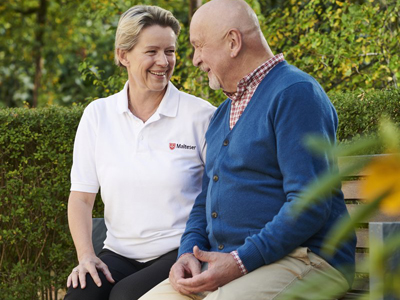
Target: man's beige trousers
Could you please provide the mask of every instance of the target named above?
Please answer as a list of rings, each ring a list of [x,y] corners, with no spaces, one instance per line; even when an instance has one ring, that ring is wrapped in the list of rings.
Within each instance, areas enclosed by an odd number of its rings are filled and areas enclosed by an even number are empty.
[[[296,299],[318,300],[331,299],[335,299],[346,293],[349,288],[348,283],[341,273],[328,264],[325,260],[309,251],[307,248],[298,248],[287,256],[280,260],[272,264],[261,267],[219,288],[216,291],[190,295],[183,295],[174,290],[170,284],[168,279],[162,282],[139,299],[140,300],[184,300],[193,299],[198,300],[202,299],[209,300],[241,300]],[[327,296],[321,296],[321,292],[329,289],[335,295]],[[307,284],[315,284],[311,289]]]

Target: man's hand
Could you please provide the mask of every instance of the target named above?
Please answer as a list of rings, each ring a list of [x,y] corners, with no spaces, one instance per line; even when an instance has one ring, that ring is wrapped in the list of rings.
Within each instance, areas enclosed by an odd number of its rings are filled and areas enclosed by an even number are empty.
[[[86,287],[86,274],[89,273],[93,279],[96,285],[99,287],[101,286],[101,281],[98,275],[97,269],[98,270],[102,271],[109,282],[113,283],[115,282],[106,264],[100,259],[94,255],[88,255],[81,260],[78,266],[74,268],[72,272],[68,277],[67,283],[67,287],[70,287],[72,285],[73,288],[77,288],[80,281],[81,290]]]
[[[191,254],[183,254],[172,267],[169,274],[169,280],[174,289],[179,292],[183,294],[190,294],[191,292],[187,290],[182,286],[178,282],[179,280],[196,276],[200,274],[201,270],[201,265],[198,259],[197,259]]]
[[[228,253],[210,252],[202,251],[196,245],[193,250],[194,252],[194,258],[208,263],[208,269],[200,274],[195,274],[190,278],[182,277],[176,280],[176,284],[179,288],[179,290],[173,287],[178,291],[184,294],[189,294],[207,291],[214,291],[228,283],[242,276],[242,274],[232,255]]]

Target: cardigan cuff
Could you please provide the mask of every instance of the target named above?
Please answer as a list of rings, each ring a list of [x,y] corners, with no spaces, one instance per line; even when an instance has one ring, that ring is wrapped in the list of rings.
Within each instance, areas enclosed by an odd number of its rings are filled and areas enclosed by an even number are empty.
[[[242,261],[243,264],[247,271],[250,272],[266,264],[263,257],[256,246],[253,243],[246,241],[245,244],[238,248],[237,251],[238,255]]]

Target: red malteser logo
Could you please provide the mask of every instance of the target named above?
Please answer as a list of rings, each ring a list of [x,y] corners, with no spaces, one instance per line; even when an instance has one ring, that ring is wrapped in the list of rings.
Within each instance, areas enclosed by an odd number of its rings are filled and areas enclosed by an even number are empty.
[[[169,146],[170,150],[174,150],[176,146],[176,143],[169,143]]]

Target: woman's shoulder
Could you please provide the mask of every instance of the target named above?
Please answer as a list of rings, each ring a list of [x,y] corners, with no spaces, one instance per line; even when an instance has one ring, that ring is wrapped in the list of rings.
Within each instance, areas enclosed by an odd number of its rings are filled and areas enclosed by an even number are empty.
[[[109,109],[117,109],[118,101],[121,92],[114,94],[107,97],[101,98],[96,99],[89,103],[85,109],[85,112],[90,113],[100,114],[106,112],[111,110]]]

